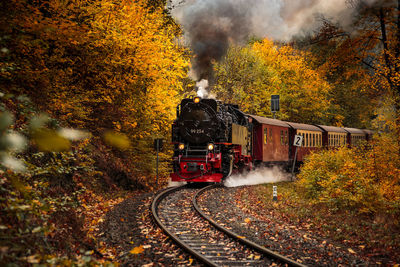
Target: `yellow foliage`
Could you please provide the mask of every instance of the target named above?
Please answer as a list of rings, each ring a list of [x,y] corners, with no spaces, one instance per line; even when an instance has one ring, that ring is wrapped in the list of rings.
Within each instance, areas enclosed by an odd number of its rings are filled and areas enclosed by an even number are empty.
[[[271,40],[266,39],[261,42],[257,42],[244,48],[231,47],[223,62],[215,64],[216,76],[216,83],[214,91],[219,99],[238,104],[242,110],[251,114],[271,116],[270,101],[271,95],[280,94],[281,109],[277,116],[281,119],[301,122],[320,123],[334,119],[339,122],[342,118],[331,113],[329,95],[332,88],[317,71],[312,68],[306,59],[312,58],[311,54],[297,50],[289,46],[276,47]]]
[[[132,165],[129,170],[136,168],[144,177],[153,171],[152,154],[149,148],[155,136],[168,139],[170,126],[175,114],[175,107],[178,102],[178,94],[182,89],[181,79],[186,76],[189,61],[188,54],[176,41],[179,29],[160,7],[155,7],[148,0],[128,1],[97,0],[91,1],[77,1],[47,0],[41,1],[11,0],[4,4],[9,10],[1,13],[6,16],[3,21],[9,21],[9,25],[0,24],[0,29],[10,35],[1,42],[11,53],[7,53],[7,62],[1,62],[0,67],[5,71],[0,73],[0,77],[3,93],[11,93],[26,94],[44,111],[59,120],[67,123],[69,127],[86,129],[95,135],[106,130],[114,130],[125,133],[135,148],[125,152],[132,162],[138,162],[139,157],[148,164]]]
[[[351,149],[344,147],[334,150],[324,150],[310,155],[301,169],[298,184],[305,188],[308,196],[318,202],[325,202],[337,207],[352,207],[356,208],[361,212],[374,212],[378,211],[395,212],[400,212],[400,165],[399,144],[393,136],[387,135],[383,135],[376,138],[369,144],[356,148]]]

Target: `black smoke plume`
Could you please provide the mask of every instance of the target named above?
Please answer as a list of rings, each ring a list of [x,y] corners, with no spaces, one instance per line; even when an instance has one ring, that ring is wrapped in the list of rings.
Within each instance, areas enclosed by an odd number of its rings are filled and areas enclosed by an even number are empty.
[[[375,0],[258,0],[169,0],[172,8],[172,14],[183,27],[186,40],[194,53],[192,76],[195,80],[208,79],[212,78],[212,62],[220,60],[225,54],[230,43],[241,44],[245,43],[249,37],[267,38],[280,41],[290,41],[293,37],[308,35],[319,28],[322,22],[321,17],[326,18],[345,27],[351,27],[355,14],[359,11],[354,3],[370,5],[380,2]]]
[[[206,79],[212,81],[212,62],[220,60],[225,54],[231,42],[238,43],[248,38],[250,21],[248,19],[246,8],[240,5],[234,5],[229,1],[217,1],[213,3],[209,1],[205,5],[188,8],[185,13],[186,13],[184,26],[185,34],[189,40],[191,48],[195,55],[192,64],[192,69],[196,80]]]

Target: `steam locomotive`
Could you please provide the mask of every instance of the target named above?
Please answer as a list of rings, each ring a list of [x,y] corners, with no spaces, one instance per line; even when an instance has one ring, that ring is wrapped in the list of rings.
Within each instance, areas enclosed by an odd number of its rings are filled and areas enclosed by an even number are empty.
[[[288,165],[296,156],[296,161],[301,162],[308,153],[322,147],[332,148],[344,145],[356,145],[362,140],[369,140],[372,136],[372,132],[367,130],[319,125],[312,125],[289,122],[246,114],[239,110],[238,105],[226,104],[214,99],[203,99],[199,97],[183,99],[177,107],[177,118],[172,125],[172,143],[174,144],[173,169],[171,176],[171,181],[202,182],[219,182],[233,173],[244,170],[251,170],[255,164],[259,165],[280,164]],[[304,142],[295,154],[294,136],[301,136]]]
[[[192,99],[183,99],[177,107],[177,119],[172,126],[172,140],[174,144],[173,171],[171,175],[172,181],[207,182],[219,182],[225,177],[229,176],[234,169],[251,168],[252,160],[251,125],[246,115],[238,109],[238,106],[230,104],[224,104],[214,99],[201,99],[199,96]]]

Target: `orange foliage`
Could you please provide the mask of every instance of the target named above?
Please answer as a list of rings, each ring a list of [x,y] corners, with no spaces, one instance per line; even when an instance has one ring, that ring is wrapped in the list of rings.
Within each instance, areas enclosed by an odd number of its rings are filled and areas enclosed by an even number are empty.
[[[394,137],[387,135],[383,135],[374,139],[372,143],[358,148],[351,149],[344,147],[334,150],[325,150],[310,155],[302,167],[299,176],[299,184],[305,188],[308,196],[318,202],[325,202],[337,207],[352,207],[356,208],[361,212],[377,212],[400,213],[400,156],[398,152],[400,148]]]

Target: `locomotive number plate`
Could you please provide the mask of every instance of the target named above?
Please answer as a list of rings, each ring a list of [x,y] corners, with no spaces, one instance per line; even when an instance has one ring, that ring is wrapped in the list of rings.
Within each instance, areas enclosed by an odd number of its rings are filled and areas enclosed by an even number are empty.
[[[190,129],[190,133],[193,134],[204,134],[204,129]]]

